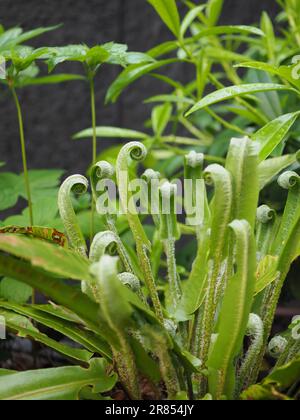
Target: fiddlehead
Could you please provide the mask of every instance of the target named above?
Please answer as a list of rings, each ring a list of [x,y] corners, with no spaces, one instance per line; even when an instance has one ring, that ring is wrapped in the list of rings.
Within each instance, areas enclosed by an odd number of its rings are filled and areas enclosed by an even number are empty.
[[[296,316],[295,318],[294,316],[292,323],[289,328],[290,332],[290,335],[287,341],[286,346],[284,350],[279,357],[276,365],[276,369],[282,366],[287,364],[294,359],[300,354],[300,317]]]
[[[145,296],[144,296],[141,288],[141,284],[139,280],[134,274],[126,272],[125,272],[118,275],[118,279],[122,282],[121,283],[129,287],[133,292],[137,294],[144,303],[146,303]]]
[[[269,296],[263,309],[263,317],[265,336],[263,349],[259,357],[260,362],[262,362],[267,345],[281,292],[292,263],[297,256],[299,252],[300,222],[300,177],[297,173],[289,171],[280,176],[278,181],[279,185],[290,190],[285,208],[275,240],[271,250],[271,254],[279,257],[277,271],[281,274],[276,281],[269,287],[268,292]],[[254,381],[258,377],[259,371],[259,367],[253,375]]]
[[[284,212],[278,233],[274,242],[272,249],[272,255],[280,255],[283,251],[289,238],[290,238],[292,232],[299,220],[300,216],[300,177],[297,173],[290,171],[284,173],[279,177],[278,182],[279,186],[285,189],[289,190],[288,197]]]
[[[107,253],[112,256],[117,254],[117,244],[118,238],[114,233],[110,231],[105,231],[107,232],[102,232],[96,235],[91,245],[90,251],[89,258],[92,263],[99,262],[103,255]]]
[[[126,271],[133,273],[133,270],[130,258],[119,236],[116,232],[109,230],[111,231],[102,232],[96,235],[92,243],[90,251],[90,255],[89,257],[92,262],[97,262],[106,251],[111,255],[118,253]]]
[[[93,263],[99,262],[104,255],[107,254],[112,256],[117,254],[117,241],[116,237],[112,231],[108,231],[106,232],[102,232],[96,235],[91,245],[89,256],[89,260]],[[96,281],[90,281],[88,282],[82,282],[82,292],[86,294],[93,300],[99,303],[101,299],[99,289]]]
[[[177,271],[176,260],[176,252],[175,245],[176,241],[180,236],[177,223],[176,206],[177,190],[177,186],[166,181],[160,188],[160,237],[164,245],[165,253],[167,257],[168,275],[170,295],[172,304],[172,309],[175,310],[181,297],[181,289]]]
[[[280,357],[285,351],[287,347],[288,341],[287,339],[281,336],[280,336],[273,337],[268,346],[268,352],[272,358],[273,357],[275,359],[279,359]]]
[[[115,218],[114,209],[110,208],[104,212],[102,206],[101,198],[103,194],[103,187],[105,186],[100,185],[101,181],[105,181],[112,180],[114,176],[115,172],[113,166],[109,163],[105,161],[100,161],[92,167],[90,176],[92,192],[94,201],[96,204],[96,208],[99,214],[105,213],[106,221],[108,226],[111,230],[115,230],[114,224]]]
[[[131,142],[124,146],[119,153],[117,161],[117,179],[121,204],[123,212],[126,214],[129,224],[138,246],[146,247],[147,250],[151,250],[151,245],[146,235],[139,218],[136,208],[129,208],[128,204],[132,196],[131,192],[129,190],[129,168],[128,168],[130,160],[132,161],[141,162],[147,157],[147,149],[142,143],[136,142]]]
[[[75,175],[70,177],[65,180],[60,188],[58,196],[58,205],[60,216],[63,222],[67,236],[72,247],[82,255],[85,257],[87,256],[87,248],[84,237],[78,223],[72,203],[71,194],[72,192],[76,194],[83,194],[87,191],[88,187],[88,180],[84,177],[80,175]]]
[[[236,390],[236,397],[238,398],[243,389],[248,388],[251,384],[251,373],[264,344],[264,328],[263,323],[261,319],[258,315],[254,314],[250,314],[246,335],[252,338],[252,342],[244,359],[239,370],[238,370]]]
[[[266,205],[261,205],[257,210],[256,238],[257,247],[257,251],[259,254],[259,259],[261,259],[269,253],[272,242],[272,237],[274,234],[274,226],[276,222],[276,211],[272,209]]]
[[[208,259],[212,267],[211,274],[208,279],[203,311],[203,316],[201,322],[202,337],[198,357],[205,365],[207,360],[216,317],[217,305],[215,301],[215,292],[223,262],[226,257],[227,252],[224,254],[225,245],[228,237],[228,226],[231,220],[232,208],[232,186],[230,173],[220,165],[213,164],[209,166],[204,173],[204,177],[208,185],[214,185],[215,189],[214,198],[212,202],[212,217],[210,225],[211,230],[210,239],[210,247]],[[200,383],[200,395],[206,395],[206,378],[201,376]]]
[[[128,166],[130,161],[131,160],[139,162],[146,158],[147,150],[143,144],[138,142],[131,142],[124,146],[120,152],[117,161],[117,179],[119,190],[120,199],[124,213],[125,213],[136,243],[137,252],[146,285],[149,291],[156,315],[157,315],[161,322],[163,322],[163,314],[154,279],[151,266],[151,263],[148,256],[148,252],[151,251],[151,244],[145,232],[135,209],[128,209],[128,200],[132,199],[132,195],[128,188],[129,178],[128,172],[129,172]]]
[[[100,161],[92,167],[91,174],[91,185],[94,199],[96,203],[96,208],[99,213],[103,213],[101,198],[103,193],[103,184],[99,189],[99,184],[103,181],[112,181],[115,175],[115,171],[112,165],[106,161]],[[115,225],[116,217],[115,212],[115,208],[109,207],[108,211],[104,211],[107,226],[110,230],[115,236],[115,241],[117,245],[119,254],[122,261],[126,270],[133,273],[132,263],[128,254],[119,236]]]

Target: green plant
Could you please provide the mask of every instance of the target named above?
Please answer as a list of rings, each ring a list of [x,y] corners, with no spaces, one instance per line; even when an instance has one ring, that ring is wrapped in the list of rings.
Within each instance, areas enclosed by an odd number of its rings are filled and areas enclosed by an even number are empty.
[[[40,48],[36,49],[22,45],[26,42],[47,32],[58,28],[56,27],[44,28],[40,28],[27,32],[23,32],[21,28],[16,27],[5,31],[3,27],[0,34],[0,56],[1,62],[6,62],[5,74],[2,74],[0,80],[7,86],[11,93],[17,110],[20,138],[20,143],[22,159],[25,186],[26,190],[26,197],[28,201],[29,217],[29,222],[32,227],[34,223],[32,201],[32,194],[30,186],[30,181],[28,171],[28,162],[27,158],[23,118],[21,106],[16,89],[28,86],[35,85],[58,83],[73,80],[81,78],[76,75],[56,75],[53,77],[38,77],[39,73],[39,69],[35,61],[39,59],[46,53],[47,48]]]
[[[165,393],[158,384],[161,378],[166,386],[166,398],[204,398],[208,393],[215,399],[244,397],[243,391],[257,381],[269,339],[279,295],[291,264],[299,254],[299,176],[294,172],[285,172],[279,179],[279,185],[290,190],[284,214],[275,222],[275,212],[265,206],[258,208],[260,187],[258,182],[264,175],[264,161],[259,164],[260,145],[246,138],[232,140],[225,166],[214,164],[202,169],[203,156],[189,155],[185,160],[186,174],[196,171],[208,186],[214,186],[215,193],[206,205],[209,190],[205,187],[200,195],[205,210],[196,227],[178,225],[174,202],[175,186],[161,180],[159,189],[163,198],[172,203],[168,214],[160,213],[159,219],[155,218],[155,231],[154,236],[165,246],[168,284],[162,271],[154,277],[149,256],[151,245],[138,216],[129,207],[126,216],[136,244],[137,254],[129,254],[117,233],[112,217],[107,216],[108,231],[96,235],[88,257],[86,246],[70,201],[71,190],[82,193],[88,188],[87,180],[80,176],[68,178],[60,189],[59,207],[69,241],[69,249],[39,240],[8,233],[0,237],[0,249],[14,257],[0,256],[0,266],[3,273],[36,288],[47,295],[60,307],[59,312],[72,311],[73,323],[67,333],[74,341],[79,321],[100,338],[102,345],[93,350],[109,360],[113,357],[120,382],[134,400],[141,398],[140,375],[146,375],[159,397]],[[8,326],[77,359],[87,361],[92,355],[91,346],[84,347],[91,352],[89,357],[61,347],[28,326],[24,328],[14,322],[13,313],[29,317],[37,322],[62,331],[66,321],[51,311],[52,324],[45,314],[49,310],[49,305],[25,306],[1,301],[0,305],[8,318]],[[123,147],[118,157],[116,170],[120,197],[123,207],[132,202],[132,196],[120,175],[133,170],[131,162],[144,160],[147,152],[142,143],[134,142]],[[192,271],[180,278],[174,252],[175,240],[182,234],[190,231],[197,235],[199,250]],[[101,161],[95,169],[92,187],[100,180],[113,177],[112,166]],[[84,294],[66,285],[59,278],[70,278],[81,281]],[[243,342],[247,334],[254,338],[247,352]],[[95,201],[104,193],[93,187]],[[159,369],[153,367],[155,358],[159,359]],[[83,344],[83,332],[75,341]],[[157,295],[160,288],[164,293]]]
[[[200,5],[185,0],[186,13],[182,19],[175,0],[148,0],[175,37],[144,54],[128,52],[125,45],[110,43],[89,48],[85,45],[33,49],[20,44],[41,33],[42,29],[23,34],[17,29],[0,33],[0,53],[10,64],[5,82],[12,90],[19,113],[26,189],[21,175],[0,172],[0,210],[12,208],[21,196],[28,199],[28,208],[20,215],[11,216],[0,224],[0,272],[4,277],[0,284],[0,315],[5,318],[9,331],[43,344],[64,355],[71,366],[19,373],[0,369],[0,399],[107,399],[117,382],[131,399],[148,398],[147,389],[156,399],[244,399],[298,399],[300,370],[299,319],[295,318],[287,331],[273,337],[272,328],[278,302],[292,264],[300,255],[299,100],[298,62],[294,58],[299,51],[299,7],[294,0],[278,1],[284,11],[277,18],[277,24],[287,29],[278,36],[267,13],[263,14],[260,26],[218,26],[224,0],[210,0]],[[93,138],[92,164],[89,169],[92,203],[88,191],[89,181],[82,175],[68,177],[57,190],[62,171],[27,171],[22,116],[15,88],[83,78],[90,85],[92,127],[74,135],[75,139]],[[95,76],[105,63],[126,67],[108,89],[106,100],[112,102],[139,77],[149,75],[171,88],[170,93],[147,98],[146,103],[155,105],[143,131],[96,125]],[[47,63],[50,73],[59,63],[75,61],[83,64],[85,76],[56,74],[38,78],[36,60]],[[156,72],[168,65],[183,65],[193,69],[195,77],[186,84]],[[103,137],[133,141],[97,154],[96,140]],[[33,288],[49,298],[48,305],[26,304]],[[55,331],[77,344],[55,341],[51,331]],[[180,181],[184,181],[185,200],[178,196]],[[268,370],[264,367],[266,355],[275,359]],[[143,164],[145,172],[141,175],[138,164]]]

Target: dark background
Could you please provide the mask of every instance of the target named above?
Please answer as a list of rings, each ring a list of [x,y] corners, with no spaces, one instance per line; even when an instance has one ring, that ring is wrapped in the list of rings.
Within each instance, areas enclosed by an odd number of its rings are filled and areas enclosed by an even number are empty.
[[[27,29],[64,23],[63,28],[44,35],[34,42],[35,46],[49,45],[53,46],[80,43],[86,43],[91,46],[112,40],[128,44],[131,51],[144,51],[172,37],[152,8],[145,0],[28,0],[0,0],[0,21],[6,28],[19,25]],[[91,156],[90,143],[86,141],[71,141],[71,135],[90,126],[90,111],[88,87],[82,82],[71,83],[48,87],[32,87],[24,89],[20,94],[24,115],[30,168],[63,168],[70,172],[85,172]],[[127,89],[116,105],[104,107],[103,102],[106,89],[118,73],[119,69],[111,66],[105,66],[99,73],[96,84],[98,125],[114,125],[134,129],[142,129],[144,120],[149,116],[149,108],[142,104],[143,99],[161,91],[160,84],[148,76]],[[0,161],[6,161],[8,170],[21,171],[21,164],[17,123],[15,109],[10,97],[1,88],[0,99],[1,116],[0,121]],[[223,24],[251,24],[259,20],[262,11],[266,10],[274,17],[278,8],[275,0],[225,0],[225,8],[222,20]],[[179,67],[168,68],[169,75],[188,81],[193,75]],[[98,142],[99,148],[108,146],[113,141],[102,141],[102,145]],[[75,66],[71,69],[78,72],[82,69]],[[59,72],[65,72],[66,68],[62,65]]]

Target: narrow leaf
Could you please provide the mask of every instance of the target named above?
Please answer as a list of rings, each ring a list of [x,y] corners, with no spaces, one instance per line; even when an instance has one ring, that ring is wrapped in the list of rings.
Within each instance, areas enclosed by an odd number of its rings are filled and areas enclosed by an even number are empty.
[[[294,89],[283,85],[278,84],[266,83],[258,83],[256,84],[247,84],[228,87],[212,93],[207,96],[197,103],[187,114],[188,116],[195,112],[215,104],[227,100],[232,99],[236,97],[262,92],[277,91],[287,91],[298,92]]]
[[[156,11],[164,22],[175,36],[178,37],[180,30],[180,19],[178,10],[176,4],[176,0],[148,0],[149,3],[154,7]]]
[[[300,112],[296,112],[280,116],[280,117],[272,121],[251,136],[252,139],[260,144],[260,152],[259,154],[260,162],[264,161],[268,157],[269,157],[279,144],[285,140],[288,133],[291,128],[300,115]]]

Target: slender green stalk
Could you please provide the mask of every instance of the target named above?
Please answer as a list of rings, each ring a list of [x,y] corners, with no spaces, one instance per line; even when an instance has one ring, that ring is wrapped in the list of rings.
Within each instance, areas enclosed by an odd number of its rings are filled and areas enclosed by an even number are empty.
[[[26,192],[28,201],[29,215],[29,220],[31,227],[34,224],[33,217],[32,198],[28,171],[27,158],[25,139],[24,130],[23,117],[21,108],[19,100],[14,86],[12,84],[11,90],[17,110],[19,124],[20,140],[22,157],[24,177]]]
[[[97,148],[96,119],[96,111],[95,90],[94,78],[92,75],[90,78],[90,88],[91,106],[92,128],[93,128],[92,149],[92,164],[95,165],[97,160]],[[92,197],[91,211],[90,232],[90,240],[91,244],[94,236],[95,228],[95,203]]]

